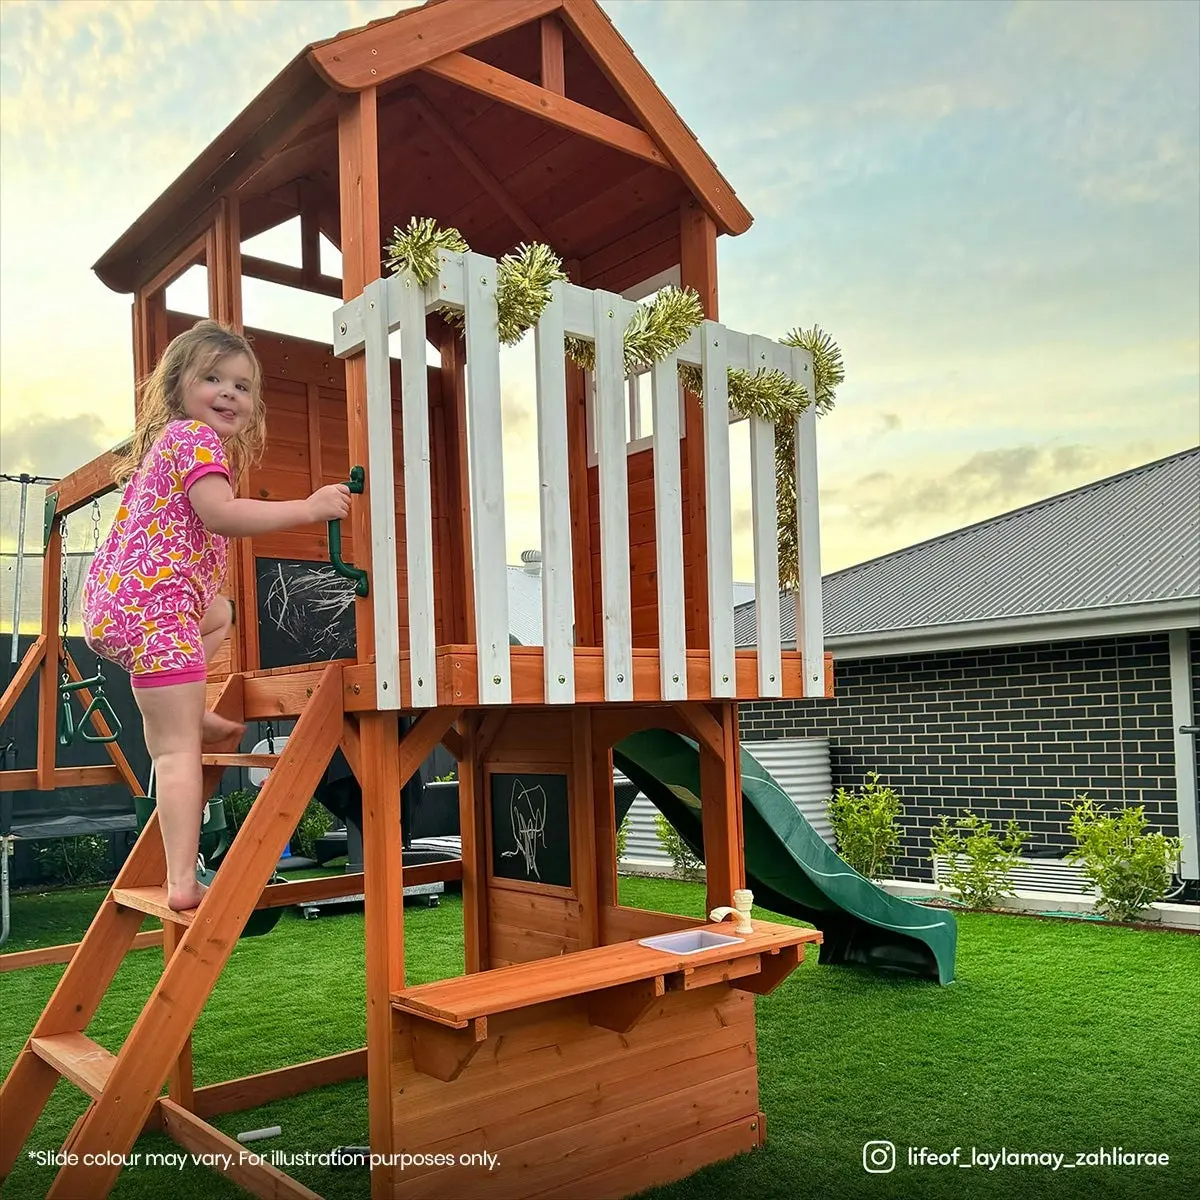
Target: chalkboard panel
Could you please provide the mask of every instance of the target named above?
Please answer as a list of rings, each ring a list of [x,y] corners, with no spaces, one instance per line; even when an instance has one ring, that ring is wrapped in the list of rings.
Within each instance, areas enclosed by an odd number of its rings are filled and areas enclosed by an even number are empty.
[[[328,563],[260,558],[256,560],[259,619],[260,660],[263,669],[356,656],[356,633],[354,617],[354,582],[338,575]]]
[[[508,773],[494,772],[490,777],[492,852],[492,871],[495,878],[570,887],[572,883],[568,794],[568,778],[566,774]]]

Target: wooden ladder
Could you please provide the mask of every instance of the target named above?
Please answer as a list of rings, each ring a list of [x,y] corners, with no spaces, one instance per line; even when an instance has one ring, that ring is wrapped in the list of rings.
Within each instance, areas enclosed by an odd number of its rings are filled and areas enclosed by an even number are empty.
[[[193,1027],[339,742],[343,730],[342,667],[327,667],[198,909],[176,914],[166,906],[165,861],[156,811],[149,820],[0,1090],[0,1181],[6,1178],[39,1118],[59,1077],[69,1079],[92,1100],[62,1149],[73,1151],[73,1163],[60,1167],[46,1200],[77,1200],[108,1195],[129,1152],[159,1099],[163,1084],[190,1038]],[[178,945],[118,1054],[112,1054],[84,1034],[147,913],[163,919]],[[243,714],[241,675],[228,679],[213,710],[238,720]],[[204,768],[206,796],[214,790],[224,766],[215,760]],[[106,1153],[116,1165],[83,1167],[84,1156]]]

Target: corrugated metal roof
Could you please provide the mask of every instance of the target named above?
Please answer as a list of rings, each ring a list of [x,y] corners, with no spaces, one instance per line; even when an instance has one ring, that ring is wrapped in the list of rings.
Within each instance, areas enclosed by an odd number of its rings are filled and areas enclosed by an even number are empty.
[[[824,630],[827,637],[907,630],[1040,615],[1081,613],[1134,604],[1200,598],[1200,451],[1197,447],[823,577]],[[751,602],[735,609],[735,639],[737,646],[754,646],[756,634],[755,607]],[[785,642],[795,641],[795,618],[792,594],[782,596],[782,635]]]

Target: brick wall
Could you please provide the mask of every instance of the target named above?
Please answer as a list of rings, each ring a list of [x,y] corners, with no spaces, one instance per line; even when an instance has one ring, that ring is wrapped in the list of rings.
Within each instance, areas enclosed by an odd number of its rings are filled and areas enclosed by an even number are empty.
[[[968,808],[1001,823],[1013,816],[1030,836],[1025,853],[1070,845],[1067,802],[1086,791],[1094,800],[1144,805],[1151,826],[1177,834],[1168,641],[1166,633],[873,659],[835,660],[835,698],[740,705],[740,728],[744,741],[806,735],[830,737],[834,787],[858,787],[872,769],[903,798],[904,839],[894,872],[899,878],[930,879],[929,830],[943,814]],[[1200,636],[1190,640],[1193,683],[1200,712]]]

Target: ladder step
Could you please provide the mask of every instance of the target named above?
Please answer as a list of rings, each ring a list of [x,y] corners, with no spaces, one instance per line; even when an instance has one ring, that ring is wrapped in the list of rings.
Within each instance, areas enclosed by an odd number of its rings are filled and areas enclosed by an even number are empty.
[[[98,1099],[117,1060],[115,1056],[80,1032],[70,1032],[30,1038],[29,1045],[35,1054],[93,1099]]]
[[[247,754],[206,754],[202,756],[202,762],[204,766],[240,767],[248,768],[254,767],[271,768],[279,764],[280,755],[245,753]]]
[[[179,912],[171,909],[167,902],[167,890],[165,886],[149,886],[151,887],[112,888],[112,899],[122,907],[134,909],[173,923],[186,926],[192,923],[196,910],[192,909]]]

